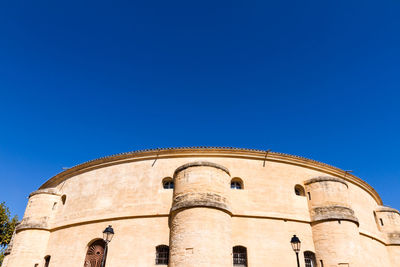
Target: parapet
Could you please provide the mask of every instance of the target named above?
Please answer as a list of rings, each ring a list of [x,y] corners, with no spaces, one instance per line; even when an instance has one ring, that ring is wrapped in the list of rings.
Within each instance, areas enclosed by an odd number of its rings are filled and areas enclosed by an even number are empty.
[[[400,212],[397,210],[390,207],[384,206],[379,206],[375,211],[376,218],[379,229],[383,232],[386,233],[388,239],[388,243],[391,245],[400,245]]]
[[[314,209],[318,209],[321,207],[326,207],[330,209],[330,214],[333,212],[331,207],[345,207],[352,208],[349,202],[348,191],[348,186],[347,182],[342,179],[330,176],[320,176],[304,181],[309,200],[309,204],[310,212]],[[338,213],[344,213],[342,211]],[[349,214],[346,211],[345,214]],[[350,218],[353,216],[347,216]]]
[[[230,177],[229,170],[225,167],[215,163],[204,161],[197,161],[185,164],[177,168],[174,173],[174,181],[175,187],[171,212],[187,208],[202,207],[206,207],[219,209],[231,214],[231,210],[229,206],[228,194]],[[211,174],[212,179],[209,179]]]
[[[308,185],[313,183],[322,182],[336,182],[341,183],[347,186],[348,188],[348,184],[345,181],[345,180],[338,178],[330,176],[319,176],[308,180],[303,183],[306,185]]]
[[[176,174],[183,170],[184,170],[191,167],[211,167],[216,168],[222,170],[228,174],[229,175],[230,175],[229,170],[225,167],[221,165],[215,163],[204,161],[195,161],[197,162],[193,162],[185,164],[177,168],[174,173],[174,178],[176,175]]]
[[[58,191],[58,190],[51,188],[48,188],[44,189],[40,189],[35,191],[31,193],[30,192],[29,198],[35,195],[42,194],[47,194],[60,196],[61,195]]]
[[[56,189],[52,188],[42,189],[32,192],[29,196],[28,204],[23,218],[20,224],[16,228],[17,233],[22,230],[30,229],[49,230],[49,221],[53,213],[54,206],[60,199],[60,194]]]
[[[400,212],[397,210],[393,208],[386,206],[381,206],[375,210],[377,211],[375,212],[391,212],[396,213],[400,215]]]

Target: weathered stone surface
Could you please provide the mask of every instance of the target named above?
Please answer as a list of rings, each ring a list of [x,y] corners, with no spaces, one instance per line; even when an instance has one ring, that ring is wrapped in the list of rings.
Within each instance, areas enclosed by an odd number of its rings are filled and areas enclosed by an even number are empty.
[[[389,243],[392,245],[400,245],[400,231],[398,232],[388,233]]]
[[[389,212],[396,213],[400,215],[400,212],[397,210],[393,208],[386,206],[381,206],[375,210],[378,212]]]
[[[349,264],[349,266],[361,266],[360,250],[359,229],[358,230],[359,223],[354,211],[351,207],[352,205],[349,194],[349,186],[341,179],[333,177],[319,176],[305,182],[309,197],[309,205],[316,256],[319,261],[323,261],[324,266],[342,266],[339,264]]]
[[[175,177],[177,173],[191,167],[211,167],[216,168],[222,170],[228,174],[229,175],[230,175],[229,170],[225,167],[221,165],[212,162],[204,161],[198,161],[194,162],[191,162],[183,165],[177,168],[174,173],[174,175]]]
[[[220,209],[225,211],[231,214],[231,211],[227,203],[227,198],[218,194],[212,193],[188,193],[174,197],[173,204],[172,209],[171,207],[171,212],[181,209],[185,208],[198,207],[207,207]]]
[[[324,207],[316,207],[311,210],[311,216],[312,222],[318,222],[332,220],[344,220],[351,221],[357,224],[358,225],[359,224],[358,220],[355,216],[353,210],[349,208],[341,206],[326,206]]]
[[[345,181],[345,180],[335,177],[329,176],[318,176],[320,177],[313,178],[308,180],[303,183],[306,185],[308,185],[313,183],[328,182],[337,182],[342,183],[348,187],[348,185]]]
[[[170,267],[198,267],[221,266],[232,266],[232,261],[231,255],[232,245],[231,214],[229,206],[230,178],[228,169],[219,165],[207,162],[193,162],[182,166],[178,168],[174,175],[175,188],[170,220]]]
[[[53,188],[48,188],[50,189],[40,189],[33,192],[29,195],[29,198],[35,195],[40,194],[47,194],[56,195],[60,195],[57,190]]]
[[[339,266],[340,263],[346,263],[350,266],[360,267],[365,266],[378,266],[373,263],[370,265],[366,264],[364,257],[369,258],[363,254],[360,245],[361,242],[358,227],[355,223],[344,220],[339,223],[338,221],[326,221],[315,223],[312,225],[313,237],[317,259],[323,261],[324,266]],[[387,263],[389,261],[385,259]]]
[[[24,217],[20,224],[17,226],[16,227],[16,231],[18,232],[25,229],[42,229],[47,230],[49,229],[48,224],[49,217],[34,218],[28,217]]]
[[[392,208],[384,206],[381,206],[376,209],[374,213],[375,215],[378,227],[382,232],[389,234],[400,232],[400,212]],[[389,236],[390,243],[393,243],[392,238]]]

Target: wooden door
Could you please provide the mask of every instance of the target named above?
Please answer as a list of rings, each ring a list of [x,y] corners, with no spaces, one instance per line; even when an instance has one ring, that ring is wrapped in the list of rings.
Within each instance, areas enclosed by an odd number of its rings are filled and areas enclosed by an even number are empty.
[[[103,258],[104,253],[105,243],[103,240],[97,240],[91,244],[88,249],[87,252],[84,264],[84,267],[101,267],[101,263]]]

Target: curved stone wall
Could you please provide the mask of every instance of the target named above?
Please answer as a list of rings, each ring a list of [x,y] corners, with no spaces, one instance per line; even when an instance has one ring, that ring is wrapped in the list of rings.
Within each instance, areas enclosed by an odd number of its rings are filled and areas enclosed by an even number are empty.
[[[107,266],[156,266],[155,249],[158,245],[170,245],[170,266],[232,266],[232,246],[242,246],[247,248],[248,266],[296,266],[296,259],[288,241],[294,233],[301,238],[302,244],[300,259],[304,266],[304,251],[315,252],[318,266],[345,266],[346,262],[352,266],[367,266],[371,267],[396,266],[400,259],[399,235],[400,231],[400,213],[396,210],[383,206],[380,198],[373,188],[360,179],[337,168],[304,158],[277,153],[253,150],[218,148],[187,148],[147,151],[122,154],[92,161],[79,165],[51,178],[30,196],[24,218],[16,231],[11,252],[5,259],[6,267],[43,266],[45,256],[51,256],[50,266],[82,266],[88,246],[92,240],[102,237],[102,231],[111,223],[116,233],[110,244],[107,259]],[[163,189],[164,179],[175,181],[175,189]],[[242,183],[242,189],[230,189],[231,178]]]

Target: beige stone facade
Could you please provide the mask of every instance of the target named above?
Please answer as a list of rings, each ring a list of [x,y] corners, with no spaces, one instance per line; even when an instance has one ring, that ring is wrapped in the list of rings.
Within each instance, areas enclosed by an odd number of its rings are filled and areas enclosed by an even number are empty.
[[[300,264],[305,267],[361,266],[376,267],[400,267],[400,212],[384,205],[375,190],[361,179],[335,167],[308,159],[279,153],[254,150],[223,148],[181,148],[141,151],[116,155],[87,162],[67,170],[51,178],[30,196],[23,219],[17,228],[3,265],[5,267],[31,267],[54,266],[59,267],[92,266],[96,264],[87,260],[96,243],[102,236],[102,231],[111,224],[116,234],[108,246],[106,267],[139,266],[201,267],[258,266],[296,266],[296,257],[289,242],[294,233],[301,239]]]

